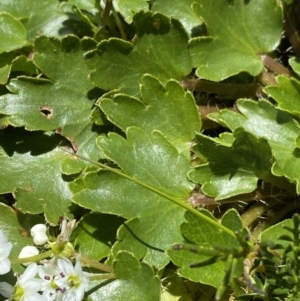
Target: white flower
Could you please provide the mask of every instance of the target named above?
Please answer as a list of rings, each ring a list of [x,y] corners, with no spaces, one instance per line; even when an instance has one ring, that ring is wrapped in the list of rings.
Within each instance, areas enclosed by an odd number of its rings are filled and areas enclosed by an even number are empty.
[[[60,274],[60,278],[56,281],[59,287],[62,294],[60,300],[65,301],[70,301],[68,300],[76,301],[80,301],[83,299],[85,290],[88,288],[89,282],[89,277],[83,273],[79,257],[77,257],[75,266],[74,267],[71,261],[65,258],[59,259],[57,260],[57,264]]]
[[[18,257],[19,258],[25,258],[33,256],[40,254],[39,253],[38,249],[34,246],[27,246],[23,247]],[[22,264],[27,265],[31,262],[26,262],[28,263],[24,263]]]
[[[13,294],[14,288],[12,285],[6,282],[0,282],[0,294],[4,296],[6,298],[8,298]]]
[[[38,273],[39,277],[43,280],[43,284],[41,289],[43,292],[42,294],[45,298],[45,300],[52,301],[60,294],[60,290],[57,284],[56,285],[56,280],[59,276],[60,277],[58,268],[52,263],[45,263],[42,267],[42,265],[38,267]]]
[[[37,245],[43,245],[48,241],[48,237],[46,233],[47,229],[47,227],[43,224],[36,224],[35,226],[31,228],[30,232],[32,237],[33,237],[34,243]]]
[[[1,229],[0,232],[0,276],[9,272],[11,268],[11,264],[9,259],[8,258],[9,255],[12,248],[12,243],[8,241],[7,237]]]
[[[31,263],[26,269],[23,274],[19,277],[17,283],[16,283],[14,292],[12,296],[13,300],[16,301],[45,301],[44,297],[38,293],[42,286],[42,280],[40,279],[35,278],[35,277],[37,273],[38,267],[36,263]]]

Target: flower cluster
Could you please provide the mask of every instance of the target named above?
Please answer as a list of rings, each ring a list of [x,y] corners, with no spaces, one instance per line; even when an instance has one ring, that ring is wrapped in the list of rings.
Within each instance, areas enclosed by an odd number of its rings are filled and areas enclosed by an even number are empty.
[[[15,286],[5,282],[0,282],[0,294],[9,300],[20,301],[68,301],[72,300],[77,301],[81,301],[89,285],[89,277],[83,272],[80,260],[80,256],[77,256],[75,266],[69,259],[65,257],[65,254],[69,254],[74,251],[72,244],[66,241],[67,237],[62,238],[57,242],[49,242],[48,237],[46,233],[47,229],[45,225],[38,224],[31,229],[31,235],[36,245],[43,245],[48,243],[48,247],[52,249],[54,257],[50,261],[46,261],[42,264],[38,264],[30,261],[34,258],[28,258],[27,267],[23,274],[17,278]],[[11,265],[8,257],[13,245],[8,240],[4,232],[0,229],[0,274],[5,274],[10,271]],[[18,257],[23,258],[34,256],[38,256],[39,252],[35,246],[25,246]],[[61,233],[67,232],[64,228]]]

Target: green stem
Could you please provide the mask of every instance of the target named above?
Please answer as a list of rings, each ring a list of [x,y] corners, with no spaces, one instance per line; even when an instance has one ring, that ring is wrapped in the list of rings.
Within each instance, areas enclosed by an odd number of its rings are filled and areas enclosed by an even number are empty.
[[[38,262],[46,258],[52,257],[50,256],[53,255],[52,249],[47,251],[43,253],[40,253],[40,254],[24,258],[20,258],[10,259],[11,263],[14,264],[21,264],[33,262]]]
[[[116,276],[112,273],[108,273],[110,274],[94,275],[89,277],[89,278],[91,281],[96,280],[103,280],[112,279],[116,279]]]
[[[285,206],[281,206],[279,211],[275,211],[275,214],[273,218],[266,220],[262,222],[252,231],[251,236],[254,241],[258,240],[261,233],[265,230],[278,222],[288,213],[295,210],[300,205],[295,205],[295,203],[293,202],[288,202],[290,203],[285,203]]]
[[[279,74],[288,76],[292,76],[291,72],[285,67],[277,61],[267,55],[261,55],[261,59],[265,67],[272,72],[276,74]]]
[[[81,255],[80,257],[80,261],[87,266],[90,267],[96,268],[96,269],[110,273],[114,272],[113,271],[112,267],[109,266],[104,264],[97,261],[92,260]],[[75,257],[79,256],[78,255],[76,252],[72,255]]]
[[[179,206],[184,208],[185,209],[203,220],[204,220],[214,226],[222,230],[229,235],[235,238],[236,237],[235,233],[226,227],[221,224],[198,211],[190,206],[189,204],[182,201],[174,198],[157,189],[146,184],[124,173],[117,169],[110,167],[106,165],[81,156],[63,148],[61,148],[63,151],[76,156],[101,168],[107,170],[116,174],[122,177],[134,182],[139,185],[165,198],[169,200]]]
[[[265,203],[259,202],[254,205],[241,215],[241,219],[244,227],[247,227],[252,223],[273,205],[276,201],[273,200],[268,203]]]
[[[121,38],[125,40],[127,40],[126,34],[123,28],[123,26],[121,20],[118,15],[118,14],[115,10],[113,6],[112,5],[112,9],[113,15],[115,19],[116,24],[120,32]]]

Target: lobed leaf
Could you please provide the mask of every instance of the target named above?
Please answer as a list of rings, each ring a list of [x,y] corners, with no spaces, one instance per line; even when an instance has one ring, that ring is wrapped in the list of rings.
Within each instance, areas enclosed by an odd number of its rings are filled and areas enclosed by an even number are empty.
[[[264,92],[271,96],[278,104],[279,109],[289,113],[296,116],[300,114],[299,96],[300,90],[300,83],[298,80],[284,76],[276,76],[276,80],[278,84],[277,86],[268,86],[264,88]]]
[[[194,0],[155,0],[151,8],[152,12],[153,11],[159,12],[164,14],[170,18],[175,18],[179,20],[183,25],[188,34],[192,37],[198,36],[204,33],[204,28],[202,20],[197,16],[192,7]]]
[[[155,78],[149,75],[142,77],[141,90],[142,101],[137,98],[127,95],[118,93],[103,97],[99,99],[98,104],[109,120],[125,131],[128,127],[135,126],[139,127],[149,134],[155,129],[162,132],[171,142],[185,153],[189,158],[189,145],[195,137],[195,132],[200,130],[201,124],[198,111],[193,97],[190,92],[186,92],[175,80],[169,80],[165,87]]]
[[[189,178],[195,182],[202,184],[201,190],[208,195],[216,198],[216,200],[226,199],[235,195],[250,193],[256,189],[258,179],[267,179],[272,178],[271,169],[272,163],[269,159],[271,156],[270,148],[264,139],[258,139],[254,136],[246,132],[241,128],[237,128],[233,134],[234,140],[232,145],[219,144],[216,139],[210,138],[201,134],[197,134],[197,145],[193,148],[198,156],[208,163],[206,163],[199,166],[194,170],[189,173]]]
[[[191,268],[189,265],[210,258],[207,256],[184,250],[179,250],[169,249],[167,252],[173,262],[181,268],[178,271],[179,275],[188,279],[218,288],[223,285],[223,280],[225,273],[225,263],[221,261],[216,262],[207,266]],[[239,246],[238,240],[221,231],[216,231],[215,227],[212,226],[189,212],[185,214],[186,222],[182,224],[182,233],[186,239],[188,241],[193,244],[201,246],[214,248],[219,246],[225,248],[233,248]],[[239,215],[233,208],[224,214],[222,218],[221,223],[233,231],[242,231],[242,223]],[[210,212],[204,209],[199,209],[202,213],[208,216],[212,219],[216,220]],[[242,268],[240,265],[239,273],[242,274]]]
[[[94,142],[99,133],[101,133],[101,129],[94,125],[90,119],[91,109],[95,100],[101,93],[91,83],[87,78],[89,71],[82,59],[83,54],[87,48],[95,43],[90,40],[79,40],[79,38],[70,35],[60,40],[43,36],[38,38],[35,42],[35,46],[37,50],[33,58],[34,64],[50,79],[26,77],[22,76],[17,79],[13,79],[7,86],[11,93],[4,95],[0,98],[0,113],[10,115],[10,124],[18,127],[23,126],[30,131],[43,130],[43,131],[54,130],[64,136],[71,141],[74,149],[80,154],[90,158],[99,159],[99,151],[96,147]],[[78,172],[78,168],[75,168],[73,172]]]
[[[141,12],[134,16],[134,22],[137,28],[137,34],[132,43],[115,38],[111,38],[103,41],[98,44],[96,49],[86,54],[87,63],[91,71],[90,78],[94,85],[100,88],[107,90],[119,89],[122,92],[135,96],[139,94],[140,90],[139,86],[142,76],[147,73],[151,74],[164,83],[171,78],[180,79],[189,74],[192,68],[192,64],[187,42],[188,37],[178,21],[174,20],[170,20],[162,14],[149,12],[145,13]]]
[[[127,23],[132,23],[134,16],[134,15],[140,11],[147,11],[149,6],[149,5],[146,0],[133,0],[129,1],[125,0],[116,0],[115,2],[117,6],[118,10],[124,18]]]
[[[114,260],[113,265],[114,272],[118,279],[108,283],[89,296],[92,301],[102,300],[110,301],[121,300],[139,301],[141,300],[148,301],[160,301],[160,281],[155,275],[153,269],[148,265],[144,263],[140,263],[132,254],[126,251],[118,252],[117,258]]]
[[[214,81],[219,81],[241,72],[247,72],[254,76],[258,75],[263,69],[263,64],[260,58],[261,54],[268,53],[276,49],[281,39],[282,23],[282,14],[281,9],[276,0],[253,0],[249,1],[237,0],[231,1],[215,0],[211,1],[199,0],[194,4],[194,8],[199,17],[203,18],[207,28],[209,36],[192,39],[190,44],[193,61],[193,65],[197,68],[196,73],[199,77]]]
[[[291,115],[278,109],[269,102],[265,100],[261,100],[257,102],[250,100],[238,100],[237,105],[238,110],[244,115],[239,118],[239,123],[245,131],[251,133],[258,138],[266,139],[270,147],[275,162],[272,166],[272,173],[278,177],[284,176],[293,181],[297,181],[297,191],[299,191],[299,179],[300,181],[298,170],[300,166],[298,145],[299,127],[298,123],[295,121]],[[213,114],[214,120],[219,120],[226,125],[232,130],[234,130],[238,123],[234,119],[235,114],[225,110],[219,114]],[[284,184],[284,180],[279,177],[277,182],[275,178],[271,180],[275,181],[277,186],[285,185],[287,189],[292,190],[292,187],[288,187]],[[270,160],[266,156],[265,160]]]
[[[36,214],[44,213],[48,222],[56,225],[62,215],[72,218],[69,207],[71,203],[70,202],[71,193],[68,187],[68,183],[62,178],[60,170],[62,162],[69,156],[55,147],[62,139],[55,135],[50,135],[40,132],[35,133],[26,137],[23,132],[16,129],[3,132],[0,139],[0,149],[1,153],[0,160],[1,167],[0,176],[2,180],[0,183],[0,194],[13,193],[17,201],[16,208],[25,213]],[[38,140],[40,144],[35,144]]]

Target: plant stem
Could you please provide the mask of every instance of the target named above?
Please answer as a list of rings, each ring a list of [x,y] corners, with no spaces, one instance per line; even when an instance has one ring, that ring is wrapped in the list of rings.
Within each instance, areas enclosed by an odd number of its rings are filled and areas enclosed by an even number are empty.
[[[274,205],[275,201],[274,200],[267,203],[258,202],[249,209],[241,215],[242,222],[244,227],[248,227],[253,222],[273,205]]]
[[[252,231],[251,236],[254,241],[258,240],[261,233],[268,228],[280,221],[285,215],[291,211],[294,211],[298,206],[299,208],[299,204],[295,204],[294,202],[290,202],[286,204],[287,205],[281,207],[280,210],[281,211],[275,211],[275,215],[273,218],[266,220],[262,222]]]
[[[21,264],[34,262],[38,262],[42,260],[43,259],[51,257],[53,254],[52,250],[49,250],[43,253],[40,253],[40,254],[24,258],[20,258],[10,259],[11,263],[14,264]]]
[[[127,40],[126,34],[123,28],[123,26],[121,21],[119,17],[117,12],[115,10],[113,6],[112,5],[112,9],[113,15],[115,19],[116,24],[120,32],[121,38],[125,40]]]
[[[237,238],[236,237],[235,233],[226,227],[214,220],[203,214],[197,210],[193,208],[187,203],[182,201],[183,200],[176,199],[155,188],[148,185],[128,175],[117,169],[113,168],[101,163],[97,162],[74,153],[70,151],[60,147],[61,150],[68,153],[72,155],[74,155],[81,159],[91,163],[105,170],[107,170],[116,174],[133,182],[159,195],[166,199],[167,199],[179,206],[182,207],[203,220],[220,229],[229,235],[235,238]]]
[[[262,55],[261,58],[262,62],[263,62],[265,67],[272,72],[276,74],[279,74],[288,76],[292,76],[291,72],[285,67],[277,61],[267,55]]]
[[[265,71],[261,71],[263,72],[257,77],[260,82],[263,86],[277,86],[277,82],[275,78],[269,73]]]
[[[109,266],[94,260],[92,260],[81,255],[80,257],[80,261],[87,266],[90,267],[96,268],[96,269],[107,272],[112,273],[113,271],[112,267]],[[73,254],[74,257],[77,257],[79,254],[75,252]]]

